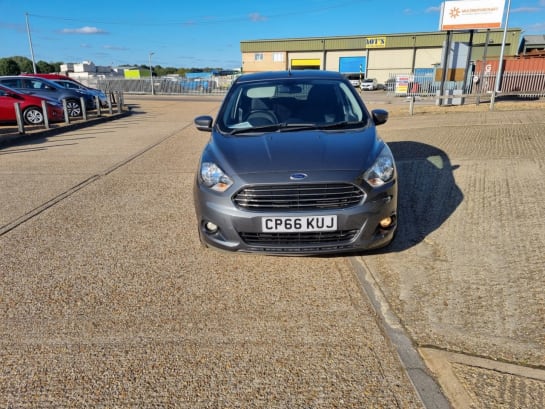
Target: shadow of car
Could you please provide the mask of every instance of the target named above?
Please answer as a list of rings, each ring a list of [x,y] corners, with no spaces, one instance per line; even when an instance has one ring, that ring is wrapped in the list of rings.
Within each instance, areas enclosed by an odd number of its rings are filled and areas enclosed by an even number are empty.
[[[54,82],[44,78],[29,76],[22,76],[0,76],[0,84],[16,90],[23,93],[34,95],[45,98],[53,99],[61,102],[65,99],[67,107],[68,115],[72,117],[81,116],[83,112],[80,97],[84,98],[86,109],[95,109],[95,99],[90,93],[83,93],[77,90],[68,89]]]
[[[23,122],[29,125],[38,125],[43,124],[45,119],[41,101],[46,101],[47,113],[48,121],[62,121],[64,116],[63,106],[58,101],[27,94],[0,85],[0,122],[10,123],[18,121],[14,104],[18,103],[20,106]]]
[[[399,202],[399,211],[398,229],[396,237],[384,252],[399,252],[412,247],[420,242],[446,222],[464,200],[464,194],[457,185],[453,173],[460,166],[451,164],[448,154],[436,147],[418,142],[404,141],[402,142],[390,142],[389,145],[395,158],[397,166],[399,186],[398,192]]]

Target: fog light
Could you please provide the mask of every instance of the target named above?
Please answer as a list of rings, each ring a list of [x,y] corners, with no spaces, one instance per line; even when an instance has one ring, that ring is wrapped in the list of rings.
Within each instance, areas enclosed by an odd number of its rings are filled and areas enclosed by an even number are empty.
[[[218,230],[218,226],[215,224],[211,222],[206,222],[204,226],[208,233],[216,233]]]
[[[392,217],[387,217],[380,220],[379,224],[381,228],[385,229],[391,226],[393,222],[393,221]]]

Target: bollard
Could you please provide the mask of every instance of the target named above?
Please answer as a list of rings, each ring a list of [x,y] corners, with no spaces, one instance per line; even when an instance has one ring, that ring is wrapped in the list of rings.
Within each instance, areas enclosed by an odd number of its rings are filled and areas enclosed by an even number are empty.
[[[68,124],[70,123],[69,115],[68,112],[66,99],[64,99],[62,100],[65,123]]]
[[[20,134],[24,134],[25,133],[24,126],[24,122],[22,116],[21,110],[20,103],[14,103],[14,107],[16,115],[16,118],[18,126],[18,131]]]
[[[45,130],[46,129],[50,129],[49,120],[48,115],[47,104],[45,100],[42,100],[41,104],[42,106],[42,110],[44,121]]]
[[[121,113],[123,108],[122,106],[123,104],[122,96],[121,92],[118,91],[117,94],[117,109],[118,113]]]
[[[85,122],[87,119],[87,112],[85,100],[83,97],[80,97],[80,104],[82,111],[82,117]]]
[[[410,103],[410,115],[413,116],[414,112],[415,96],[413,96],[415,95],[411,96]]]
[[[95,99],[96,109],[97,117],[100,117],[101,115],[101,106],[100,99],[96,94],[94,98]]]
[[[112,115],[112,97],[113,97],[111,93],[110,94],[108,100],[108,109],[109,115]]]

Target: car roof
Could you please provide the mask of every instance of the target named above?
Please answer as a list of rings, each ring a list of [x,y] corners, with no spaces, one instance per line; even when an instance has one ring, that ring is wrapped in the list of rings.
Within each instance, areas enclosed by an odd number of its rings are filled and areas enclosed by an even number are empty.
[[[70,80],[70,77],[66,76],[67,75],[55,74],[49,74],[51,73],[46,74],[38,73],[34,74],[30,73],[22,73],[21,76],[29,76],[43,78],[51,80]]]
[[[24,74],[26,75],[16,75],[4,76],[0,76],[0,79],[32,79],[42,81],[48,84],[52,84],[53,87],[59,87],[59,85],[52,81],[52,80],[41,77],[30,75]]]
[[[318,70],[291,70],[289,71],[273,71],[254,73],[244,74],[237,78],[236,82],[241,83],[257,81],[276,80],[288,79],[292,78],[299,79],[333,79],[345,81],[345,78],[339,72]]]

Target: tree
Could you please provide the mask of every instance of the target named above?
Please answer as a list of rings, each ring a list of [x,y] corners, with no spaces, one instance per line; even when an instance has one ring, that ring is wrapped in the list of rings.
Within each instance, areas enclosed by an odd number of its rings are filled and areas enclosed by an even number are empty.
[[[37,62],[37,71],[40,73],[52,73],[56,72],[55,67],[55,66],[42,60],[41,60]]]
[[[61,62],[52,62],[49,64],[53,65],[54,69],[53,72],[60,73],[61,71],[61,65],[65,63]]]
[[[16,61],[12,58],[1,58],[0,61],[0,75],[19,75],[21,72],[19,66]]]
[[[10,58],[16,61],[19,66],[20,72],[23,73],[33,73],[34,71],[33,64],[31,60],[29,58],[20,56],[15,56]]]

